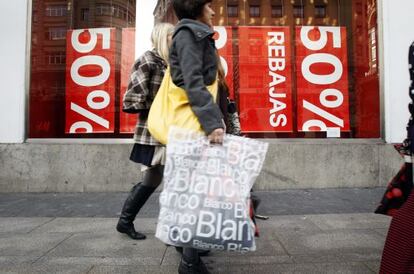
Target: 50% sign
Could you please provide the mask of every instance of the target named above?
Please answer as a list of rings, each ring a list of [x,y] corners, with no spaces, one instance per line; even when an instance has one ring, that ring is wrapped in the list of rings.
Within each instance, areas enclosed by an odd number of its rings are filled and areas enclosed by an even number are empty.
[[[347,49],[345,40],[346,34],[345,29],[340,27],[310,27],[306,26],[297,29],[297,61],[298,73],[297,77],[298,97],[298,126],[300,131],[326,131],[331,128],[336,128],[341,131],[349,131],[349,125],[348,80],[347,65]]]
[[[115,33],[114,29],[108,28],[96,28],[98,29],[76,30],[69,31],[68,36],[66,77],[66,133],[85,133],[114,132],[114,104],[110,103],[114,101],[115,93],[115,50],[114,37]]]

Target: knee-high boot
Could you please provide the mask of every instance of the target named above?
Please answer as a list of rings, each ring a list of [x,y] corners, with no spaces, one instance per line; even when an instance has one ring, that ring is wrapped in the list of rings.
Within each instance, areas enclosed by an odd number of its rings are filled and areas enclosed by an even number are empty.
[[[143,185],[142,183],[139,183],[133,187],[123,206],[121,214],[116,228],[118,232],[126,234],[133,239],[138,240],[146,239],[145,235],[136,231],[135,230],[133,222],[135,218],[139,211],[151,195],[155,190],[156,188]]]

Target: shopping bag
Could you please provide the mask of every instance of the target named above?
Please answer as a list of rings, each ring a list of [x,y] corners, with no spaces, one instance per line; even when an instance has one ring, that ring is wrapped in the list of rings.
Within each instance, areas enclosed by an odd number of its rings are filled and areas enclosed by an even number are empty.
[[[225,135],[223,145],[210,144],[205,135],[197,132],[180,129],[173,127],[170,131],[163,179],[164,187],[160,197],[160,212],[155,236],[167,244],[177,246],[211,250],[223,250],[241,252],[253,251],[256,249],[255,242],[255,229],[249,214],[250,208],[250,190],[261,170],[268,147],[267,143],[247,138],[230,135]]]
[[[167,144],[169,128],[172,126],[203,132],[201,126],[197,117],[192,110],[185,90],[175,85],[172,80],[169,67],[168,67],[164,75],[163,80],[151,106],[148,116],[148,129],[152,136],[162,144]],[[211,85],[206,88],[211,94],[214,100],[216,100],[217,94],[217,80]]]

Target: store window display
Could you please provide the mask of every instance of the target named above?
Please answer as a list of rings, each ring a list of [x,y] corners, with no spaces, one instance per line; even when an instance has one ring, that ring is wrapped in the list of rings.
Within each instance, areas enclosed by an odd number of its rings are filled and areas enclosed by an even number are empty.
[[[226,72],[226,79],[229,84],[231,98],[235,100],[240,114],[242,134],[255,138],[380,138],[380,104],[378,56],[377,5],[376,0],[342,1],[306,0],[215,0],[211,3],[217,12],[214,18],[216,34],[216,45]],[[114,1],[65,1],[35,0],[33,4],[30,99],[29,114],[29,138],[130,138],[136,118],[122,112],[120,103],[134,57],[134,46],[135,10],[140,2],[122,0]],[[168,0],[159,0],[154,20],[174,23],[178,22]]]

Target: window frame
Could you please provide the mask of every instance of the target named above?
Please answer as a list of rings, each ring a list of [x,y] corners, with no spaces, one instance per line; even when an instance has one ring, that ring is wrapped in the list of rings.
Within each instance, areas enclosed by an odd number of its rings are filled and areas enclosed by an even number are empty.
[[[82,8],[81,11],[81,20],[84,21],[88,21],[89,19],[90,13],[90,9],[88,8]]]
[[[60,17],[67,16],[68,11],[66,5],[47,5],[45,9],[45,16],[50,17]]]
[[[271,17],[274,18],[282,18],[283,16],[284,10],[282,5],[272,5],[271,8]],[[278,14],[275,12],[273,11],[280,11],[280,14]]]
[[[293,10],[292,15],[293,13],[293,18],[299,18],[303,19],[304,17],[304,5],[293,5]],[[300,14],[296,12],[299,10],[300,12]]]
[[[249,7],[249,17],[253,17],[258,18],[256,17],[261,17],[261,12],[260,10],[261,6],[259,5],[250,4]],[[255,12],[258,11],[258,13]]]
[[[239,6],[235,4],[231,4],[227,5],[227,16],[230,17],[238,17],[239,15]],[[230,13],[230,11],[234,11],[233,10],[237,11],[234,13]]]
[[[327,14],[327,9],[326,5],[315,5],[314,8],[314,12],[315,18],[326,18]],[[322,11],[324,12],[319,12]]]

